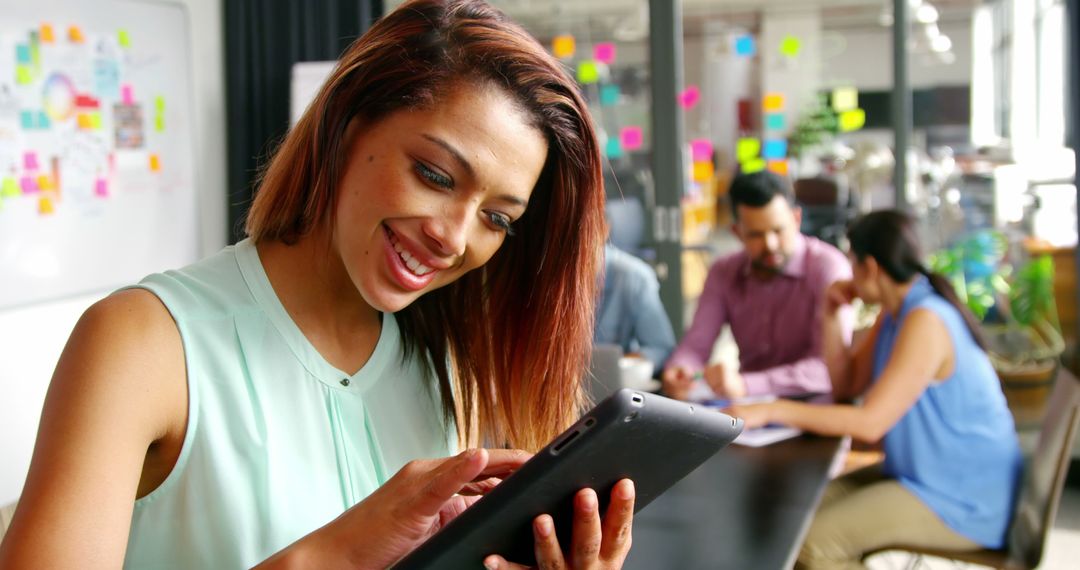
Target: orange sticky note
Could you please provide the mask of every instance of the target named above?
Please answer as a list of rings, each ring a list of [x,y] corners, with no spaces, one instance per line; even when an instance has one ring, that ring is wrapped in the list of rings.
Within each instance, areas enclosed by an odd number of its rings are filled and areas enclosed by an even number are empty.
[[[784,95],[776,93],[767,93],[763,99],[763,110],[768,112],[784,110]]]
[[[51,197],[46,195],[44,195],[39,198],[38,203],[38,210],[39,214],[44,215],[53,214],[55,211],[54,203]]]
[[[149,154],[149,169],[153,172],[159,172],[161,169],[161,164],[159,156],[156,154]]]
[[[692,178],[694,182],[703,183],[709,182],[713,178],[714,168],[712,161],[695,161],[693,164]]]
[[[576,42],[574,37],[570,35],[562,35],[554,37],[553,41],[553,54],[558,58],[566,58],[574,55],[576,47]]]
[[[40,38],[41,42],[46,43],[52,43],[55,41],[55,37],[54,30],[51,24],[43,23],[40,28]]]
[[[769,160],[767,164],[768,170],[780,176],[787,176],[788,172],[788,160]]]
[[[76,119],[78,129],[89,130],[93,129],[93,119],[89,113],[78,113]]]
[[[85,40],[82,30],[77,26],[70,26],[68,30],[68,38],[70,42],[77,43],[83,43]]]

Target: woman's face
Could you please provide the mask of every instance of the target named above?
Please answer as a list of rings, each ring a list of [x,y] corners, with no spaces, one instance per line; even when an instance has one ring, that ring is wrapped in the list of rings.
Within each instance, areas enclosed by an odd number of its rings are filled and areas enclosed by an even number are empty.
[[[370,125],[354,121],[347,134],[351,139],[345,170],[338,187],[338,199],[334,216],[334,243],[349,278],[369,305],[385,313],[403,309],[423,294],[450,283],[487,262],[508,237],[508,227],[523,215],[548,153],[547,141],[503,90],[497,87],[461,84],[430,109],[399,110]]]
[[[868,304],[874,304],[879,303],[881,298],[880,289],[877,281],[878,267],[874,258],[868,255],[865,259],[861,261],[853,254],[849,253],[848,255],[852,268],[853,279],[852,280],[857,296],[864,302]]]

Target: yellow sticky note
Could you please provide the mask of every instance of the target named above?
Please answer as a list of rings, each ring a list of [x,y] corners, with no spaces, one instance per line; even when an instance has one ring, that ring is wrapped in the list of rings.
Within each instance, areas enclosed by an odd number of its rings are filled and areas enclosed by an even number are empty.
[[[22,85],[30,84],[32,81],[32,72],[30,66],[26,65],[16,65],[16,83]]]
[[[737,161],[741,163],[757,158],[760,152],[761,146],[760,140],[753,138],[740,138],[736,144],[736,153]]]
[[[580,61],[577,67],[577,78],[580,83],[587,84],[596,83],[599,79],[599,71],[595,61],[590,60]]]
[[[156,112],[160,114],[165,112],[165,100],[164,96],[159,95],[155,97],[155,108]]]
[[[842,112],[839,116],[839,130],[842,132],[848,132],[860,129],[864,126],[866,117],[864,109],[854,109]]]
[[[562,35],[554,37],[553,41],[553,54],[558,58],[567,58],[574,55],[576,47],[576,43],[574,37],[570,35]]]
[[[702,183],[706,183],[712,180],[714,172],[714,167],[712,161],[695,161],[693,163],[692,178],[694,182]]]
[[[127,30],[122,29],[117,31],[117,38],[119,46],[123,48],[129,48],[131,44],[130,41],[130,37]]]
[[[784,107],[785,99],[783,94],[775,93],[768,93],[763,98],[763,110],[767,112],[781,111]]]
[[[787,176],[788,172],[788,160],[769,160],[767,163],[767,167],[769,171],[774,173],[780,176]]]
[[[0,185],[0,196],[5,198],[19,196],[22,194],[17,183],[13,177],[5,177]]]
[[[762,171],[766,168],[766,163],[764,159],[753,159],[741,163],[741,167],[742,173],[748,174]]]
[[[44,215],[53,214],[55,211],[54,203],[51,197],[46,195],[39,196],[38,205],[38,210],[39,214]]]
[[[54,29],[52,25],[47,23],[43,23],[40,27],[40,38],[41,42],[46,43],[53,43],[55,40],[55,36]]]
[[[846,111],[852,110],[858,107],[858,93],[856,89],[851,87],[846,87],[842,88],[837,88],[832,91],[831,101],[833,110],[839,113]]]
[[[70,26],[68,30],[68,38],[70,42],[77,43],[83,43],[85,40],[82,30],[77,26]]]
[[[161,169],[161,164],[159,156],[156,154],[149,154],[149,169],[153,172],[159,172]]]
[[[76,118],[77,128],[84,130],[91,130],[93,127],[93,121],[91,115],[88,113],[79,113]]]
[[[42,174],[37,177],[37,180],[39,188],[44,191],[50,190],[54,190],[55,188],[50,177],[50,176]]]

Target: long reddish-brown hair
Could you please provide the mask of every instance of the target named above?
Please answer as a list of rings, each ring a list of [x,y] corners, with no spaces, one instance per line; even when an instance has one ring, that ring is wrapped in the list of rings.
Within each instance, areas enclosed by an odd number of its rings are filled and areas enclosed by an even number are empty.
[[[296,127],[287,136],[264,173],[245,228],[253,240],[279,240],[290,243],[330,220],[347,149],[344,131],[352,118],[362,118],[367,125],[401,109],[434,107],[455,84],[495,84],[512,96],[548,140],[548,157],[524,215],[514,225],[514,231],[487,264],[447,286],[428,293],[396,314],[406,348],[404,358],[419,357],[438,384],[446,417],[455,419],[459,436],[470,434],[488,443],[536,450],[574,420],[584,402],[581,386],[589,355],[605,226],[599,149],[585,103],[569,74],[528,33],[481,0],[410,0],[380,20],[349,48]]]

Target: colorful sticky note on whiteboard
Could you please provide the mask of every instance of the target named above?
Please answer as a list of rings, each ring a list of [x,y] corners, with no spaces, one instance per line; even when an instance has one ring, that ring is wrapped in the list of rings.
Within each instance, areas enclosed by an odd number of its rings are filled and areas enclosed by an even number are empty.
[[[766,162],[764,159],[757,158],[740,163],[741,173],[749,174],[763,171],[766,166]]]
[[[98,178],[95,183],[95,195],[99,197],[108,197],[109,193],[108,190],[108,183],[106,179],[102,178]]]
[[[781,111],[784,107],[785,101],[784,95],[779,93],[768,93],[763,98],[762,106],[764,111],[769,112]]]
[[[801,41],[798,37],[791,35],[786,35],[781,41],[780,48],[780,52],[787,57],[797,57],[801,49]]]
[[[52,181],[51,177],[45,174],[42,174],[37,177],[37,182],[39,189],[44,191],[55,190],[55,187]]]
[[[714,172],[714,167],[712,161],[694,161],[692,169],[692,181],[699,183],[706,183],[712,180]]]
[[[149,167],[150,171],[155,172],[159,172],[161,169],[161,164],[160,157],[156,154],[149,154]]]
[[[21,128],[24,130],[33,130],[36,126],[35,116],[33,112],[28,110],[22,110],[20,113],[20,118]]]
[[[156,115],[155,118],[155,130],[158,132],[165,132],[165,118],[161,115]]]
[[[2,183],[0,183],[0,197],[8,198],[22,195],[18,185],[13,177],[4,177]]]
[[[49,129],[51,126],[51,121],[48,116],[44,111],[39,111],[37,114],[37,118],[36,127],[39,129]]]
[[[96,130],[100,130],[102,126],[102,122],[101,113],[97,111],[90,113],[90,121],[91,129]]]
[[[600,92],[600,104],[603,106],[612,106],[617,104],[621,94],[619,86],[614,84],[609,84],[601,87]]]
[[[30,194],[37,193],[39,190],[36,180],[30,176],[23,176],[20,180],[20,186],[23,194]]]
[[[23,156],[23,162],[24,170],[29,171],[33,171],[39,169],[39,164],[36,152],[25,152]]]
[[[847,87],[845,88],[837,88],[832,91],[831,100],[833,110],[839,113],[846,111],[852,110],[858,107],[858,93],[855,88]]]
[[[599,79],[599,70],[595,61],[591,60],[584,60],[579,62],[577,68],[577,80],[583,84],[591,84],[597,82]]]
[[[860,129],[865,125],[865,111],[862,109],[853,109],[839,114],[838,121],[838,127],[841,132],[848,132]]]
[[[677,102],[682,108],[687,110],[696,105],[700,98],[700,89],[695,85],[690,85],[677,95]]]
[[[788,168],[788,160],[769,160],[767,163],[768,170],[780,176],[787,176],[789,171]]]
[[[44,195],[39,198],[38,203],[38,210],[39,214],[44,215],[53,214],[55,211],[55,207],[51,196]]]
[[[121,86],[121,100],[124,105],[134,105],[134,100],[133,89],[130,84],[125,84]]]
[[[777,131],[784,130],[786,121],[785,120],[785,115],[780,112],[774,113],[765,113],[765,128],[768,130],[775,130]]]
[[[690,142],[692,159],[694,161],[712,161],[713,146],[711,141],[707,139],[695,139]]]
[[[26,85],[31,83],[33,79],[33,75],[30,66],[26,65],[16,65],[16,83],[20,85]]]
[[[93,129],[93,121],[89,113],[78,113],[76,117],[76,123],[78,128],[82,130],[89,130]]]
[[[75,43],[82,43],[86,40],[81,29],[77,26],[70,26],[68,30],[68,38],[70,42]]]
[[[595,60],[602,63],[609,64],[614,62],[616,55],[616,47],[613,43],[607,42],[602,42],[595,45],[593,49],[593,55]]]
[[[164,96],[159,95],[155,97],[155,109],[157,113],[164,113],[165,109],[165,100]]]
[[[32,60],[30,46],[27,44],[16,44],[16,64],[31,64]]]
[[[618,138],[613,137],[608,139],[605,145],[605,156],[609,159],[616,159],[623,156],[623,150]]]
[[[736,155],[737,161],[741,163],[757,158],[760,152],[761,144],[759,140],[755,138],[740,138],[736,144]]]
[[[748,34],[744,34],[736,37],[735,42],[735,52],[737,56],[750,57],[756,54],[756,47],[754,37]]]
[[[54,29],[52,25],[47,23],[43,23],[40,27],[40,35],[39,35],[41,42],[46,43],[53,43],[55,40],[55,36]]]
[[[558,58],[567,58],[574,55],[576,47],[576,42],[574,37],[570,35],[562,35],[554,37],[552,46],[553,54]]]
[[[637,126],[629,126],[621,129],[619,138],[623,149],[627,151],[635,150],[639,148],[643,145],[643,131],[641,127]]]
[[[128,48],[131,46],[130,37],[128,31],[123,29],[117,30],[117,35],[118,45],[123,48]]]
[[[786,157],[787,151],[787,141],[783,139],[768,139],[764,141],[762,156],[767,159],[781,159]]]

